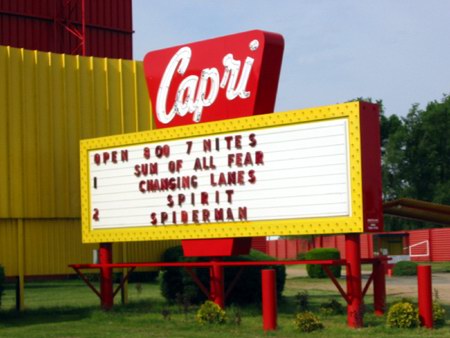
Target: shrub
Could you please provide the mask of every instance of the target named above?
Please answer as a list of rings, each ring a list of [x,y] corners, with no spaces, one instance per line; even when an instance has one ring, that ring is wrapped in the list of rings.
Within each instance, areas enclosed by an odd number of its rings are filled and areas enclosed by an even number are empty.
[[[336,315],[343,314],[344,312],[344,308],[341,303],[334,299],[333,299],[329,301],[321,304],[320,307],[320,312],[325,315]]]
[[[417,275],[417,263],[409,261],[401,261],[397,263],[396,263],[393,268],[393,275],[396,276],[413,276]]]
[[[297,259],[300,260],[305,260],[306,258],[306,252],[301,252],[297,254]]]
[[[388,312],[387,319],[387,326],[395,328],[416,328],[419,324],[419,320],[418,311],[416,307],[410,302],[406,301],[401,301],[391,306]]]
[[[5,275],[3,266],[0,265],[0,307],[1,309],[2,301],[2,296],[4,291],[4,287]]]
[[[434,326],[439,327],[445,325],[445,321],[446,313],[445,309],[440,303],[440,302],[435,300],[434,302],[433,300],[433,322]]]
[[[162,275],[160,287],[162,295],[170,302],[175,302],[177,299],[189,297],[189,301],[193,303],[199,303],[205,300],[206,297],[203,296],[198,293],[193,294],[190,290],[196,287],[194,282],[189,277],[185,271],[181,268],[162,268]],[[181,245],[167,249],[162,256],[162,262],[173,262],[188,261],[188,259],[184,258]],[[209,282],[209,278],[207,269],[197,269],[197,275],[204,285]]]
[[[260,266],[244,267],[242,273],[238,282],[230,293],[229,298],[226,302],[244,305],[242,304],[260,303],[262,295],[261,272],[264,269],[274,269],[276,274],[276,279],[277,297],[280,298],[284,289],[286,277],[286,270],[284,265],[273,265],[271,266]],[[229,257],[224,260],[231,261],[268,261],[275,260],[274,258],[259,251],[252,249],[248,256]],[[225,285],[229,286],[241,269],[241,267],[227,267],[225,270]]]
[[[320,321],[317,316],[310,312],[306,311],[307,312],[301,312],[296,314],[294,322],[295,327],[301,331],[302,332],[310,332],[324,328],[323,324]]]
[[[340,253],[338,249],[332,248],[316,248],[318,249],[313,249],[306,253],[305,258],[308,260],[321,260],[340,259]],[[326,278],[327,275],[320,264],[308,264],[306,265],[308,276],[311,278]],[[341,277],[341,268],[340,264],[335,266],[329,266],[330,270],[335,277]]]
[[[277,295],[280,296],[284,288],[286,275],[285,266],[277,266],[251,266],[243,268],[239,281],[235,285],[230,294],[226,299],[227,303],[243,304],[256,303],[261,302],[261,269],[274,268],[276,271]],[[168,301],[173,302],[179,297],[188,298],[191,303],[198,304],[205,301],[206,297],[188,274],[181,268],[164,268],[161,280],[161,290],[162,294]],[[162,260],[168,262],[175,262],[180,261],[184,262],[193,261],[199,262],[208,261],[204,258],[184,258],[181,246],[177,246],[169,249],[163,255]],[[237,256],[224,258],[227,261],[246,261],[273,260],[273,258],[265,254],[252,249],[249,256]],[[224,271],[225,287],[229,286],[240,271],[242,267],[226,267]],[[205,268],[200,268],[196,269],[192,269],[196,274],[199,280],[208,288],[210,282],[209,269]]]
[[[306,290],[298,292],[295,296],[295,300],[297,307],[297,311],[302,312],[307,311],[309,308],[309,295],[307,291]]]
[[[220,308],[220,306],[209,300],[202,304],[197,312],[196,319],[200,324],[222,324],[226,322],[226,314],[224,310]]]

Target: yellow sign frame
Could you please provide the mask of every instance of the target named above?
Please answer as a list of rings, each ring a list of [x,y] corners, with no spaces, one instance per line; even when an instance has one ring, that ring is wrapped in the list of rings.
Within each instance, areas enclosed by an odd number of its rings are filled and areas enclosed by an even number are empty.
[[[360,233],[364,231],[363,218],[362,175],[360,119],[361,103],[357,102],[277,113],[201,124],[118,135],[92,139],[82,140],[80,144],[80,159],[82,222],[82,239],[84,243],[139,241],[151,240],[188,239],[265,236],[276,235],[304,235],[350,233]],[[93,230],[91,226],[90,185],[88,153],[94,150],[103,150],[108,148],[180,139],[215,135],[224,133],[254,130],[294,124],[331,120],[345,117],[348,121],[351,198],[351,205],[352,215],[344,217],[327,217],[308,219],[232,222],[185,225],[172,225],[153,227],[135,227],[112,229]]]

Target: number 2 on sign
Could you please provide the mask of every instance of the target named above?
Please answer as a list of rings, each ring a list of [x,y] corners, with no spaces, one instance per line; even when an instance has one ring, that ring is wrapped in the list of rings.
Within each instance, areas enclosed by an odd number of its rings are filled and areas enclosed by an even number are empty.
[[[93,216],[93,220],[95,221],[99,221],[99,210],[96,208],[94,208]]]

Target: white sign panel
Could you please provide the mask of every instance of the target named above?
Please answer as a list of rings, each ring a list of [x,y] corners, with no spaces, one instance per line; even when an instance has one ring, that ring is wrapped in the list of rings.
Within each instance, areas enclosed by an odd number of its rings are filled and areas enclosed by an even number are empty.
[[[189,224],[200,224],[223,222],[274,220],[351,216],[351,197],[349,160],[348,121],[344,118],[332,120],[214,135],[210,137],[202,137],[89,151],[90,204],[92,215],[91,228],[95,230],[137,227],[156,227]]]

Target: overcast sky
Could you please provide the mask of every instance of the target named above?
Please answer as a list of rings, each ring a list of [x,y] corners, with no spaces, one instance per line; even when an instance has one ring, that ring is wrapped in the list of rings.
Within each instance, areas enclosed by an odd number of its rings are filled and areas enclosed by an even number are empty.
[[[285,49],[276,106],[276,112],[339,103],[358,97],[370,97],[383,100],[388,114],[406,115],[413,103],[419,103],[423,109],[428,101],[441,99],[443,93],[450,94],[450,0],[379,0],[375,1],[365,0],[244,0],[133,0],[134,58],[141,61],[148,51],[255,29],[260,29],[283,34],[285,41]]]

